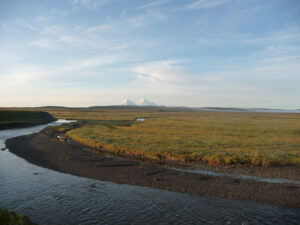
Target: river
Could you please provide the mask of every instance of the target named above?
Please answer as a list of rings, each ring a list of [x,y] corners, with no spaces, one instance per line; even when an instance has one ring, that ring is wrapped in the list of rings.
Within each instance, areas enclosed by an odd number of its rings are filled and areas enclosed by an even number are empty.
[[[300,209],[268,204],[198,196],[130,185],[123,185],[79,177],[54,171],[33,165],[11,153],[5,146],[5,140],[12,137],[38,132],[47,126],[45,125],[28,128],[5,130],[0,131],[0,149],[5,149],[0,152],[0,208],[4,208],[25,214],[38,224],[45,225],[79,224],[83,225],[98,224],[182,224],[244,224],[300,224]],[[54,126],[68,121],[60,120],[49,125]]]

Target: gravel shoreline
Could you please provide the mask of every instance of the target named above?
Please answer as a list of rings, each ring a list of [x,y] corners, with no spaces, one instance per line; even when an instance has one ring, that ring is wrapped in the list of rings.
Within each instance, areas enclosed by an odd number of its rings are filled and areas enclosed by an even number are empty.
[[[300,207],[300,186],[289,184],[275,184],[259,182],[243,179],[236,179],[222,176],[218,177],[198,174],[194,174],[171,170],[154,164],[133,160],[125,159],[120,157],[88,151],[86,147],[77,143],[58,140],[55,136],[43,131],[37,134],[29,135],[10,139],[6,141],[7,148],[15,154],[33,164],[58,171],[75,175],[105,181],[109,181],[121,184],[127,184],[144,186],[171,191],[181,192],[224,198],[230,198],[240,200],[246,200],[284,205],[294,207]],[[288,172],[290,180],[296,174],[299,168],[288,169],[294,172]],[[248,170],[244,168],[241,170]]]

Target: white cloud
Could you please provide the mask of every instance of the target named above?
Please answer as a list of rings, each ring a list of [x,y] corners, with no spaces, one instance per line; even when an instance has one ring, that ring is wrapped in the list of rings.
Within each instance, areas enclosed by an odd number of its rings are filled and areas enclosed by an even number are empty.
[[[147,13],[143,14],[141,14],[129,17],[122,18],[121,20],[116,20],[111,24],[116,28],[120,27],[118,28],[122,29],[126,28],[127,32],[129,31],[129,32],[133,30],[132,28],[137,29],[147,27],[147,26],[152,24],[153,22],[165,20],[167,18],[165,14],[159,12],[155,12],[149,11]]]
[[[66,30],[63,27],[55,25],[53,25],[45,27],[43,30],[42,29],[40,33],[43,35],[55,35],[63,33]]]
[[[300,45],[270,45],[266,47],[265,51],[269,53],[283,54],[292,53],[298,53],[299,55],[300,51]]]
[[[13,90],[15,89],[22,90],[23,88],[30,87],[38,86],[46,81],[49,81],[53,83],[59,83],[59,79],[60,80],[64,78],[68,80],[75,75],[79,75],[79,81],[83,77],[92,76],[96,75],[98,78],[101,74],[101,70],[104,66],[119,62],[122,58],[121,56],[108,55],[104,56],[99,56],[77,60],[74,60],[62,66],[52,66],[28,65],[24,64],[16,65],[16,64],[7,71],[1,72],[0,77],[1,75],[0,89],[5,92],[11,89]],[[98,68],[98,73],[90,73],[93,68]],[[64,87],[68,84],[63,84]]]
[[[112,30],[113,28],[111,24],[98,24],[100,25],[93,26],[86,29],[86,32],[93,33],[98,32],[96,33],[101,32],[106,32]]]
[[[280,57],[266,58],[261,60],[262,63],[278,63],[288,61],[295,60],[299,60],[300,58],[300,56],[288,56],[286,57]]]
[[[89,48],[96,48],[116,51],[128,48],[138,44],[142,46],[147,46],[144,39],[143,44],[138,39],[138,37],[131,37],[130,35],[136,30],[145,28],[153,22],[153,20],[161,20],[165,19],[164,15],[160,13],[147,13],[138,15],[111,20],[91,27],[81,27],[67,28],[56,25],[53,25],[46,27],[39,32],[39,38],[31,42],[30,45],[42,48],[53,49],[57,49],[70,47]]]
[[[274,51],[272,52],[277,52],[281,51],[282,53],[295,52],[295,50],[299,50],[300,31],[293,29],[289,29],[287,30],[282,30],[274,32],[271,32],[260,35],[260,37],[249,34],[229,33],[223,33],[215,34],[212,36],[206,36],[205,34],[197,40],[198,44],[201,46],[209,47],[216,46],[228,47],[233,46],[253,46],[261,48],[262,46],[266,48],[269,52]]]
[[[6,65],[13,62],[18,61],[20,60],[20,56],[15,52],[9,51],[2,51],[0,48],[0,60],[2,64],[2,65],[6,64]],[[3,69],[4,66],[2,66]]]
[[[37,40],[30,43],[31,46],[35,46],[43,48],[52,49],[50,48],[55,48],[57,43],[57,41],[48,39],[39,39],[41,40]]]
[[[81,41],[74,36],[72,35],[63,35],[59,37],[51,39],[47,38],[40,39],[32,42],[29,44],[32,46],[41,47],[39,48],[55,49],[61,47],[66,47],[66,45],[73,46],[79,46],[82,44]]]
[[[148,27],[159,20],[163,20],[166,18],[164,14],[159,12],[148,12],[144,13],[136,14],[129,16],[125,15],[115,18],[106,18],[104,22],[91,26],[65,26],[60,24],[50,23],[43,18],[41,20],[35,17],[35,21],[41,28],[34,29],[39,33],[32,38],[34,38],[28,45],[48,49],[67,49],[68,47],[81,48],[86,50],[98,48],[99,50],[110,51],[118,51],[130,48],[139,45],[143,47],[148,46],[149,43],[153,44],[153,41],[147,41],[147,39],[141,39],[139,34],[132,36],[133,32],[139,31]],[[81,1],[77,0],[74,4],[92,4],[92,1]],[[26,21],[18,22],[27,27],[29,23]]]
[[[68,15],[69,13],[69,11],[64,10],[60,9],[50,8],[42,8],[42,7],[37,9],[38,16],[35,19],[35,21],[39,23],[43,23],[58,20],[56,19],[60,19]]]
[[[22,88],[27,85],[29,85],[36,81],[40,80],[51,74],[51,70],[38,66],[32,65],[16,65],[10,69],[11,70],[7,72],[3,74],[2,73],[1,82],[2,90],[7,90],[17,88]]]
[[[205,90],[214,89],[219,92],[226,89],[230,90],[231,88],[236,89],[238,88],[246,90],[248,86],[251,89],[255,89],[258,83],[264,84],[272,89],[272,85],[276,86],[276,80],[299,81],[300,75],[299,56],[292,56],[294,57],[267,58],[264,60],[260,60],[254,61],[250,67],[241,69],[234,69],[234,67],[228,68],[225,70],[194,74],[188,72],[187,68],[181,66],[177,66],[178,61],[163,61],[153,62],[141,65],[134,68],[133,71],[138,74],[137,79],[141,80],[154,85],[158,85],[167,87],[174,86],[178,86],[185,87],[189,89],[198,88]]]
[[[289,29],[291,30],[284,30],[270,33],[264,36],[260,37],[253,37],[242,39],[241,42],[245,43],[254,44],[271,43],[275,42],[279,42],[283,43],[287,41],[299,41],[300,39],[300,32],[297,30],[293,30]]]
[[[183,7],[181,10],[193,10],[207,8],[211,8],[223,5],[231,1],[229,0],[198,0],[194,2]]]
[[[13,22],[18,25],[29,29],[33,31],[38,32],[40,31],[40,29],[30,23],[29,23],[22,19],[18,19]]]
[[[121,56],[111,55],[106,55],[104,56],[100,56],[84,59],[72,62],[72,63],[61,68],[62,71],[74,71],[92,68],[111,64],[116,63],[122,60],[122,58]]]
[[[162,82],[172,83],[174,84],[178,83],[180,84],[184,83],[188,80],[190,76],[184,68],[176,65],[179,61],[174,61],[170,60],[168,61],[161,61],[153,62],[141,65],[134,68],[133,69],[134,72],[138,74],[137,78],[139,79],[157,83]]]
[[[136,9],[142,9],[146,8],[153,7],[165,4],[170,1],[168,0],[160,0],[156,1],[146,4],[136,7]]]
[[[73,0],[73,3],[76,4],[80,4],[85,7],[89,9],[96,9],[108,3],[109,2],[111,1],[109,0]]]

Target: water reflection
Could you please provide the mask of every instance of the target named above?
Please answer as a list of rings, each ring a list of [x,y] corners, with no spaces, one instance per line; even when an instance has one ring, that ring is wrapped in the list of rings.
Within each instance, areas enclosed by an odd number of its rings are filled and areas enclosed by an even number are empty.
[[[143,118],[137,118],[136,121],[139,122],[143,122],[147,119]]]

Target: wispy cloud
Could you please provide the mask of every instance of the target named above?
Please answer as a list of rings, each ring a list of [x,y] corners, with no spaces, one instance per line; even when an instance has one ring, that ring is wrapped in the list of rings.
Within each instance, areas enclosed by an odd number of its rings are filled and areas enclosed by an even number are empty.
[[[65,10],[61,9],[53,8],[47,9],[49,8],[38,8],[37,10],[38,16],[34,19],[38,22],[42,23],[52,21],[57,21],[55,20],[63,18],[69,15],[70,11]]]
[[[5,72],[1,78],[2,82],[1,83],[1,89],[6,90],[17,87],[23,87],[24,85],[33,84],[34,81],[38,81],[51,74],[51,71],[44,68],[40,66],[34,65],[16,65],[6,73]]]
[[[186,67],[179,65],[186,62],[186,60],[168,60],[164,61],[159,61],[151,62],[140,65],[133,68],[133,71],[137,74],[136,78],[139,80],[155,86],[160,86],[166,88],[178,88],[182,87],[202,85],[206,84],[206,77],[198,74],[194,74],[189,71]]]
[[[123,57],[119,55],[106,55],[104,56],[100,56],[92,57],[84,59],[73,61],[73,62],[62,67],[60,69],[62,72],[67,71],[69,72],[81,70],[88,69],[101,66],[113,64],[119,62],[123,60]]]
[[[40,33],[43,35],[55,35],[63,33],[65,29],[61,26],[55,25],[49,25],[51,26],[47,26],[42,29]]]
[[[156,1],[146,4],[136,7],[136,9],[141,9],[153,7],[165,4],[170,1],[168,0],[159,0],[157,1]]]
[[[151,82],[164,82],[175,83],[179,83],[183,82],[186,78],[186,72],[184,68],[176,65],[177,61],[174,61],[170,60],[168,61],[162,61],[152,62],[135,67],[134,69],[132,70],[138,74],[137,78]]]
[[[14,67],[13,67],[4,73],[0,74],[1,76],[1,82],[0,87],[3,91],[12,88],[27,86],[32,86],[37,82],[41,82],[44,80],[56,81],[55,80],[64,78],[73,77],[77,74],[78,75],[87,77],[90,74],[96,74],[94,73],[90,73],[92,69],[98,69],[97,77],[101,74],[101,70],[105,66],[124,61],[124,56],[116,55],[107,55],[103,56],[98,56],[73,60],[60,66],[45,65],[23,64],[18,64],[14,63]]]
[[[262,63],[279,63],[289,61],[295,60],[299,60],[300,59],[300,55],[298,56],[294,56],[282,57],[266,58],[261,60]]]
[[[300,34],[299,30],[295,29],[287,29],[283,30],[258,35],[254,35],[245,33],[244,34],[240,33],[217,33],[211,36],[203,36],[198,39],[198,44],[205,46],[214,46],[221,45],[223,46],[240,45],[284,45],[287,41],[288,43],[295,42],[299,42],[300,38]]]
[[[300,79],[300,67],[298,63],[300,56],[293,56],[289,57],[283,57],[259,59],[250,63],[253,64],[247,68],[238,69],[234,67],[230,67],[221,71],[201,72],[194,74],[189,71],[186,66],[179,66],[178,63],[183,64],[184,61],[168,60],[170,61],[159,61],[143,64],[133,68],[133,71],[138,74],[137,79],[154,84],[184,86],[190,88],[203,88],[205,89],[215,87],[221,88],[231,87],[238,84],[242,87],[251,86],[251,82],[254,88],[258,79],[272,88],[272,79],[276,80],[281,79]],[[250,84],[246,82],[251,81]]]
[[[89,9],[97,9],[102,6],[106,4],[112,0],[73,0],[73,3],[76,4],[80,4],[85,7]]]
[[[261,37],[253,37],[247,38],[240,40],[240,41],[244,43],[255,44],[267,43],[274,42],[278,42],[295,41],[299,41],[300,39],[300,34],[299,30],[294,30],[294,29],[292,30],[285,30],[273,32]]]
[[[13,22],[18,25],[29,29],[33,31],[38,32],[40,31],[40,29],[30,23],[29,23],[22,19],[18,19]]]
[[[231,1],[232,0],[198,0],[190,4],[184,6],[181,10],[194,10],[198,9],[211,8],[223,5]]]
[[[69,47],[82,48],[96,48],[114,51],[126,49],[140,44],[140,45],[147,46],[147,44],[141,44],[140,40],[138,39],[140,35],[136,35],[136,37],[132,37],[131,34],[137,31],[144,29],[158,21],[165,20],[165,14],[158,12],[149,12],[145,13],[141,13],[129,16],[124,16],[114,19],[108,19],[105,21],[89,27],[87,26],[79,26],[71,27],[53,24],[46,26],[39,30],[36,40],[30,42],[30,46],[48,49],[65,49]],[[153,40],[151,43],[154,44]]]
[[[67,47],[64,45],[77,45],[78,47],[78,42],[81,42],[75,38],[77,37],[75,37],[71,35],[63,35],[58,38],[50,39],[46,38],[37,40],[30,43],[31,46],[34,46],[42,48],[50,49],[54,49],[58,48],[62,46]]]
[[[87,32],[91,33],[100,32],[106,32],[111,30],[112,29],[113,29],[112,25],[107,23],[103,23],[105,24],[101,24],[87,28],[86,31]]]

